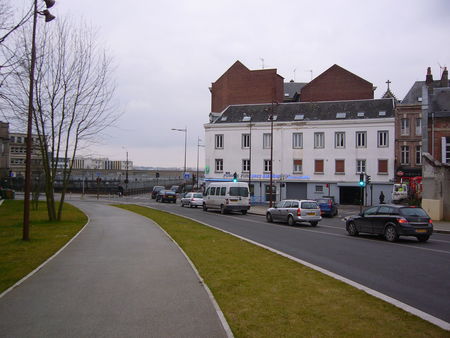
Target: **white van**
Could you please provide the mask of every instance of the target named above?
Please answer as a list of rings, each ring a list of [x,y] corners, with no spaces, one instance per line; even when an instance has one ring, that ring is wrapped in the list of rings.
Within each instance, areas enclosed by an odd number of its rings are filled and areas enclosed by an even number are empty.
[[[216,182],[209,185],[204,194],[203,210],[206,211],[209,209],[220,209],[221,213],[225,213],[231,211],[239,211],[245,215],[250,208],[249,188],[248,183],[242,182]]]

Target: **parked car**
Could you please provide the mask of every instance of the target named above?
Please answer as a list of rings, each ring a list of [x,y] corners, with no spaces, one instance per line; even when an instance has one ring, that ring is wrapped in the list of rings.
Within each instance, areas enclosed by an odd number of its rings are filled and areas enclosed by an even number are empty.
[[[181,205],[181,207],[185,207],[183,206],[188,205],[191,209],[194,205],[197,209],[198,206],[203,206],[203,202],[204,202],[202,193],[194,192],[188,192],[190,193],[186,193],[184,197],[180,199]]]
[[[154,199],[155,199],[159,191],[165,189],[165,187],[163,186],[154,186],[152,191],[151,198]]]
[[[321,210],[321,215],[324,216],[332,217],[337,215],[338,213],[338,208],[333,196],[324,196],[324,197],[317,199],[316,200]]]
[[[266,220],[269,222],[277,221],[286,222],[291,226],[298,222],[309,222],[311,226],[317,226],[318,222],[322,219],[320,209],[316,201],[312,200],[282,200],[276,204],[274,208],[269,208],[266,212]]]
[[[213,209],[220,209],[222,214],[232,211],[240,211],[244,216],[250,208],[249,189],[248,183],[244,182],[216,182],[210,184],[205,192],[204,197],[203,210],[206,211],[210,208]]]
[[[391,205],[382,204],[384,205],[375,206],[367,209],[358,215],[346,218],[346,229],[350,236],[356,236],[360,233],[365,233],[383,235],[388,241],[393,242],[397,240],[400,236],[414,236],[421,242],[426,242],[433,232],[433,226],[431,218],[422,208],[413,206]]]
[[[164,189],[160,190],[156,196],[156,202],[169,202],[176,203],[176,198],[177,200],[176,193],[171,190],[162,190]]]
[[[178,185],[174,185],[172,186],[171,186],[170,190],[174,191],[176,193],[180,193],[181,191],[181,187]]]

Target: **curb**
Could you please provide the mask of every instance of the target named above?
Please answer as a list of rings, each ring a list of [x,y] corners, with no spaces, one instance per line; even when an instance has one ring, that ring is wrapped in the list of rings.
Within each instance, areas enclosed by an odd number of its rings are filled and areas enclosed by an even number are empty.
[[[265,249],[279,255],[294,261],[342,282],[355,288],[365,292],[370,295],[414,315],[439,327],[447,331],[450,331],[450,323],[429,314],[389,296],[356,282],[306,261],[302,260],[280,251],[265,245],[222,229],[213,226],[195,219],[175,213],[146,206],[147,207],[156,210],[166,212],[173,215],[186,218],[214,229],[230,235]]]

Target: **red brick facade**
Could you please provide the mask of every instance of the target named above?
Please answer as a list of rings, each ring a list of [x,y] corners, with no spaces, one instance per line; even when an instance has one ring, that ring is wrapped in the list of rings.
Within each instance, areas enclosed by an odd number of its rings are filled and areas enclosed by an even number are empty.
[[[434,119],[430,118],[428,120],[428,138],[429,142],[428,147],[428,152],[436,159],[441,162],[444,162],[442,155],[442,137],[450,137],[450,117],[442,117]]]
[[[369,99],[373,99],[374,97],[373,84],[363,79],[339,66],[335,64],[317,77],[304,87],[302,89],[300,95],[300,101],[304,102],[325,101],[339,101],[346,100]]]
[[[253,104],[260,103],[283,102],[284,88],[283,77],[277,74],[277,69],[250,70],[237,60],[216,82],[212,83],[211,91],[212,97],[211,104],[211,112],[220,112],[228,106],[234,104]]]

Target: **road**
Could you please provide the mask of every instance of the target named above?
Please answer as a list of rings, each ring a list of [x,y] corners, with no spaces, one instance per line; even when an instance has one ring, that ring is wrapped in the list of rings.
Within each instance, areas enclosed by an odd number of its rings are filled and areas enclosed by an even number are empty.
[[[450,235],[434,233],[427,243],[420,243],[414,238],[401,238],[397,243],[390,243],[376,236],[368,236],[351,237],[347,235],[342,213],[336,218],[324,218],[316,228],[300,224],[293,227],[278,223],[267,223],[264,217],[258,215],[222,214],[212,211],[205,212],[198,208],[182,208],[179,203],[175,204],[157,203],[146,197],[134,201],[156,208],[189,217],[265,245],[325,269],[389,296],[449,323],[450,320]]]

